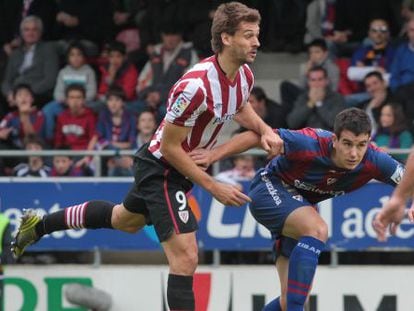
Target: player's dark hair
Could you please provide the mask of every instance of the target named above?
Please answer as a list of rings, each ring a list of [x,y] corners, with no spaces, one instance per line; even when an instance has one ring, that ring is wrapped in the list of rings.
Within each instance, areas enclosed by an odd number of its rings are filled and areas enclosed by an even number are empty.
[[[327,44],[325,40],[321,38],[317,38],[310,42],[307,46],[307,48],[308,52],[310,48],[313,47],[318,47],[322,49],[323,51],[327,51],[328,49]]]
[[[384,79],[382,73],[378,71],[373,71],[369,73],[364,77],[363,82],[365,83],[367,79],[371,77],[375,77],[379,79],[380,81],[384,81]]]
[[[371,121],[369,117],[364,110],[358,108],[349,108],[344,110],[337,114],[334,124],[334,132],[339,140],[341,133],[345,130],[347,130],[358,136],[362,134],[366,134],[370,135],[372,128]]]
[[[67,98],[69,93],[72,91],[78,91],[82,93],[84,98],[86,98],[86,92],[85,88],[82,84],[74,83],[68,85],[65,90],[65,97]]]
[[[241,22],[260,23],[261,18],[259,12],[255,9],[250,8],[243,4],[238,2],[230,2],[221,4],[217,9],[214,15],[211,30],[211,43],[212,49],[214,53],[218,53],[222,51],[224,46],[222,41],[221,34],[226,33],[230,35],[234,35],[238,28]]]

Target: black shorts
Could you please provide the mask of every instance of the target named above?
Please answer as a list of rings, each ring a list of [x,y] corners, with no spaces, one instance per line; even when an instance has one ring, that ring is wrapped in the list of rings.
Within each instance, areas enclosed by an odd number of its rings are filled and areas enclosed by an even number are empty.
[[[175,234],[194,232],[199,228],[195,217],[188,204],[186,193],[192,188],[193,184],[176,170],[153,156],[148,150],[148,144],[146,144],[136,153],[135,166],[135,181],[129,192],[123,202],[126,209],[133,213],[139,213],[146,216],[149,222],[153,224],[158,237],[161,242],[166,241],[175,230]]]

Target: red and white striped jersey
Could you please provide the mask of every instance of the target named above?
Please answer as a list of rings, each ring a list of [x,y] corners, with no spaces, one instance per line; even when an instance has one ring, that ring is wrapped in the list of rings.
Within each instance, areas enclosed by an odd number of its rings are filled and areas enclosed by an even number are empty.
[[[165,122],[169,122],[173,124],[192,128],[182,146],[184,150],[188,152],[197,148],[202,148],[211,149],[217,141],[217,137],[223,129],[231,123],[235,115],[247,101],[254,82],[254,77],[252,72],[248,65],[241,66],[234,81],[230,81],[226,76],[218,64],[216,56],[212,56],[197,64],[185,74],[181,79],[176,82],[170,91],[167,104],[167,113],[152,139],[148,150],[157,158],[161,159],[162,155],[160,151],[160,143]]]

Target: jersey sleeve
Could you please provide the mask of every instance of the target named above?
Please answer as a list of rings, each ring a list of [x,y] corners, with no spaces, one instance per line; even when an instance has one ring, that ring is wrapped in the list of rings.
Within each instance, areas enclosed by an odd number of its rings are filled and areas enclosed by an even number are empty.
[[[284,152],[286,156],[295,153],[303,153],[304,156],[307,151],[313,151],[318,144],[318,136],[328,136],[332,134],[327,131],[317,129],[307,128],[303,128],[305,129],[298,130],[278,129],[277,132],[283,141],[284,143]],[[319,131],[321,133],[316,133]]]
[[[404,166],[399,162],[386,153],[381,151],[377,149],[372,150],[374,156],[376,160],[375,162],[378,170],[381,174],[376,179],[385,183],[389,184],[393,186],[398,185],[405,171]]]
[[[176,125],[189,127],[193,127],[199,115],[205,111],[207,107],[205,103],[206,101],[206,96],[201,84],[196,79],[184,81],[175,85],[171,91],[168,100],[168,105],[167,112],[165,117],[166,121]]]

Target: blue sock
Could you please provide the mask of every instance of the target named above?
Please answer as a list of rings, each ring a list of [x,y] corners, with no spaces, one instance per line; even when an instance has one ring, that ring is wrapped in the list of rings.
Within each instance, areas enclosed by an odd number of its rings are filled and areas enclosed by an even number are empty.
[[[277,298],[273,300],[265,306],[262,310],[263,311],[282,311],[280,304],[280,297],[277,297]]]
[[[287,300],[287,309],[290,311],[304,311],[304,304],[308,295],[313,279],[318,262],[319,256],[325,245],[325,243],[315,238],[308,236],[303,236],[298,242],[298,243],[291,253],[289,261],[288,281]]]

